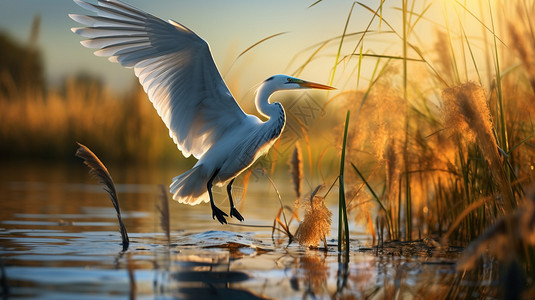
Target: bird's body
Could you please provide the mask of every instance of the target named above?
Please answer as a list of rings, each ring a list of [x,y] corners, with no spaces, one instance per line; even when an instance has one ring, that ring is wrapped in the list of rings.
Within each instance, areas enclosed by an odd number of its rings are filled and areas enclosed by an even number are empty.
[[[192,169],[174,178],[170,190],[175,200],[192,205],[210,201],[214,217],[226,224],[225,213],[215,206],[211,190],[213,184],[226,185],[231,207],[230,215],[243,222],[243,218],[235,208],[232,200],[231,187],[235,178],[254,163],[261,155],[265,154],[282,133],[286,121],[284,109],[280,103],[269,103],[269,97],[278,90],[307,88],[334,89],[328,86],[309,82],[285,75],[275,75],[264,81],[257,90],[255,102],[257,109],[268,121],[261,121],[258,117],[244,113],[233,97],[216,67],[207,43],[188,28],[174,21],[167,22],[117,0],[102,0],[95,4],[74,0],[78,5],[97,14],[96,16],[68,15],[74,20],[89,27],[71,29],[76,33],[90,39],[81,42],[86,47],[99,49],[94,53],[98,56],[108,56],[110,61],[132,68],[161,118],[169,129],[170,135],[185,157],[192,155],[199,160]]]
[[[199,160],[191,170],[174,178],[170,191],[179,202],[195,205],[203,201],[209,202],[209,196],[206,187],[207,182],[214,173],[217,173],[212,184],[221,185],[227,184],[231,180],[239,175],[251,165],[261,156],[266,153],[273,144],[280,136],[285,124],[285,119],[284,112],[281,107],[281,118],[271,118],[267,121],[263,122],[255,116],[249,116],[239,128],[235,131],[226,133],[228,136],[222,138],[220,142],[214,144]]]

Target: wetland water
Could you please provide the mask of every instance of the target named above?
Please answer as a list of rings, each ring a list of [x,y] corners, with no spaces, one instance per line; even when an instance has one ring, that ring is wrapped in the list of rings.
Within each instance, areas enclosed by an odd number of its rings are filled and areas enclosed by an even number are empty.
[[[88,173],[88,169],[80,163],[71,165],[43,165],[12,163],[2,166],[0,176],[0,257],[3,265],[2,290],[4,299],[198,299],[250,299],[265,298],[286,299],[375,298],[391,298],[395,295],[413,298],[446,292],[455,274],[455,255],[439,254],[418,250],[400,255],[370,250],[369,237],[355,229],[351,231],[351,252],[348,263],[339,263],[334,237],[337,229],[333,226],[328,251],[306,249],[294,243],[288,246],[284,237],[281,244],[271,238],[271,228],[255,228],[220,224],[212,219],[209,205],[187,206],[172,201],[170,205],[171,225],[171,245],[167,246],[167,240],[160,227],[160,218],[156,205],[159,201],[160,190],[158,184],[166,184],[180,171],[168,168],[119,167],[109,169],[117,186],[123,218],[130,237],[130,248],[123,253],[115,212],[105,192]],[[244,225],[272,225],[280,206],[276,194],[265,177],[250,181],[246,201],[237,205],[245,220]],[[287,178],[275,180],[286,205],[293,205],[293,194]],[[224,189],[215,190],[216,203],[225,211],[229,209]],[[333,225],[337,223],[337,203],[327,203],[333,214]],[[238,181],[235,185],[238,195],[240,191]]]

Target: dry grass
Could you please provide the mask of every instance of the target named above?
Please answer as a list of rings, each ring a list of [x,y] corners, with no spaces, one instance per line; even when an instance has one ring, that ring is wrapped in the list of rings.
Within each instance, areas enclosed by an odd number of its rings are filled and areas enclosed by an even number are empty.
[[[300,224],[295,234],[295,238],[302,246],[317,246],[320,241],[324,241],[326,247],[326,236],[329,236],[331,232],[332,219],[332,213],[325,204],[325,200],[322,196],[318,195],[318,188],[310,195],[309,199],[304,199],[300,201],[302,209],[303,207],[305,211],[303,220]]]
[[[493,183],[497,186],[503,200],[504,205],[509,213],[516,205],[515,198],[508,178],[504,170],[504,163],[498,149],[498,145],[494,135],[494,128],[491,122],[491,116],[482,87],[470,82],[459,86],[447,89],[443,91],[444,123],[457,136],[456,140],[465,145],[471,144],[476,145],[487,163],[493,179]]]
[[[535,127],[532,119],[535,114],[535,93],[533,56],[535,48],[534,20],[535,2],[529,1],[463,3],[459,1],[450,3],[455,9],[443,14],[444,21],[426,16],[428,5],[419,6],[403,0],[395,12],[403,14],[403,25],[385,20],[383,24],[399,38],[386,47],[388,53],[371,58],[354,53],[337,55],[340,49],[359,49],[360,53],[373,53],[374,49],[362,49],[360,42],[343,41],[352,46],[332,48],[331,56],[358,57],[355,69],[346,68],[331,77],[352,78],[343,82],[358,82],[363,59],[375,59],[375,70],[365,91],[345,90],[341,96],[346,101],[328,102],[339,110],[339,120],[347,108],[354,112],[346,152],[346,164],[355,164],[353,175],[346,167],[346,198],[353,199],[350,207],[358,222],[370,225],[370,214],[385,220],[389,239],[407,240],[428,237],[435,238],[446,237],[442,242],[465,246],[474,240],[460,266],[475,267],[476,258],[489,249],[492,256],[505,258],[504,271],[482,274],[478,268],[467,276],[487,280],[499,280],[506,288],[511,277],[535,279],[531,200],[524,201],[526,188],[533,185],[535,177]],[[466,289],[459,285],[465,278],[460,276],[456,285],[448,292],[450,297],[479,292],[483,295],[498,295],[497,289],[473,286]],[[419,28],[434,25],[433,43],[424,43],[421,36],[417,36]],[[367,9],[369,20],[377,17],[376,11],[381,4]],[[474,26],[481,26],[480,36],[476,36]],[[375,23],[369,29],[380,31],[379,24]],[[347,66],[351,63],[346,59],[336,62]]]
[[[19,91],[16,96],[10,97],[0,95],[0,110],[2,114],[0,121],[0,153],[5,157],[40,158],[52,158],[70,161],[76,141],[87,143],[109,161],[134,162],[177,161],[177,151],[169,137],[167,130],[155,112],[143,91],[139,88],[129,95],[119,96],[115,95],[93,81],[83,81],[69,78],[61,90],[52,90],[45,92],[30,90]]]
[[[493,15],[500,14],[500,18],[491,18],[487,2],[481,4],[482,11],[474,12],[458,3],[454,5],[459,15],[447,21],[452,23],[435,29],[434,44],[424,44],[416,35],[418,28],[428,25],[426,5],[420,8],[404,1],[405,28],[392,27],[387,19],[383,24],[396,33],[406,49],[396,46],[394,52],[375,56],[376,68],[366,91],[346,91],[340,95],[344,100],[330,103],[339,109],[339,120],[343,111],[350,109],[354,112],[347,144],[347,164],[353,163],[363,172],[362,176],[346,172],[345,178],[349,185],[346,195],[358,203],[350,203],[361,224],[370,224],[368,214],[376,215],[379,206],[384,206],[387,220],[391,220],[387,228],[390,238],[409,240],[415,236],[439,236],[450,229],[454,230],[449,241],[463,244],[473,239],[502,216],[513,211],[524,194],[523,186],[533,181],[534,143],[532,74],[533,68],[531,57],[534,49],[532,21],[529,17],[533,4],[511,3],[515,9],[491,7]],[[481,199],[490,199],[469,213],[454,229],[450,227],[465,208]],[[464,22],[481,25],[484,38],[476,38],[466,34]],[[522,14],[522,23],[500,25],[495,20],[515,19],[515,14]],[[337,75],[359,78],[360,72],[352,71]],[[483,78],[491,78],[487,84],[477,83]],[[371,14],[376,8],[369,8],[370,18],[377,17]],[[369,184],[369,188],[362,188],[363,180]],[[482,59],[488,59],[487,66],[481,64]],[[377,23],[369,29],[377,31]],[[418,62],[408,57],[420,57]],[[485,55],[477,56],[482,50]],[[432,62],[429,57],[437,58]]]

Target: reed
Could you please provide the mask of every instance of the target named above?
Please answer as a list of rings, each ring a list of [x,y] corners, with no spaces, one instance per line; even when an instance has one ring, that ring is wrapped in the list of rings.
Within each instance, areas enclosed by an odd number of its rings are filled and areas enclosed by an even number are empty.
[[[301,202],[305,210],[303,221],[299,225],[295,234],[295,238],[298,242],[301,245],[310,247],[317,246],[320,241],[323,241],[325,250],[327,250],[326,236],[330,235],[332,220],[331,222],[332,213],[325,204],[325,198],[318,193],[322,186],[320,185],[311,193],[309,199]]]
[[[76,152],[76,156],[84,160],[84,164],[88,166],[90,170],[90,174],[99,180],[102,185],[104,185],[104,189],[108,194],[111,201],[116,211],[118,221],[119,225],[122,242],[123,251],[127,250],[129,246],[129,239],[127,231],[125,226],[122,220],[121,214],[120,207],[114,182],[110,174],[105,166],[95,154],[87,147],[79,143],[78,144],[79,148]]]
[[[329,78],[334,84],[337,77],[346,77],[345,82],[361,82],[363,60],[374,60],[374,68],[367,87],[362,92],[349,89],[327,101],[323,109],[331,108],[340,119],[343,111],[352,110],[356,112],[348,121],[343,135],[337,136],[343,148],[339,173],[339,251],[345,239],[347,218],[343,214],[344,207],[357,216],[367,216],[355,219],[369,226],[372,215],[384,218],[389,239],[410,240],[424,236],[438,238],[447,233],[447,242],[462,245],[466,245],[499,219],[512,213],[519,204],[526,186],[533,181],[533,156],[534,128],[532,120],[533,108],[532,66],[529,53],[533,49],[520,41],[534,40],[529,18],[532,7],[516,4],[526,25],[522,29],[508,24],[501,32],[493,17],[498,9],[482,3],[480,14],[485,14],[487,18],[477,17],[475,13],[458,1],[455,24],[449,18],[446,25],[437,29],[436,44],[421,45],[415,36],[420,26],[429,26],[431,3],[427,3],[418,10],[415,2],[403,0],[399,8],[403,21],[398,29],[382,16],[383,1],[374,9],[358,2],[352,6],[341,35],[321,42],[309,49],[311,54],[299,68],[300,73],[320,55],[330,52],[336,60]],[[367,38],[389,33],[398,37],[398,52],[379,54],[365,48]],[[364,32],[352,31],[349,21],[355,9],[359,6],[369,13],[370,21]],[[324,182],[334,173],[324,172],[324,166],[331,163],[325,155],[330,149],[324,145],[316,145],[318,154],[319,172]],[[486,43],[465,31],[474,22],[480,25],[484,34],[489,36]],[[482,48],[494,62],[492,69],[482,65],[475,48]],[[513,48],[502,47],[507,41],[502,32],[512,32]],[[342,63],[348,65],[353,60],[356,68],[337,68]],[[345,163],[352,163],[352,172],[344,173]],[[520,56],[512,60],[511,50]],[[381,32],[380,26],[385,26],[390,30]],[[502,65],[515,66],[504,71]],[[483,78],[491,78],[488,85],[483,82]],[[345,48],[354,49],[348,53],[343,53]],[[306,170],[301,177],[307,178]]]
[[[328,53],[337,59],[329,78],[336,86],[336,77],[347,84],[362,83],[364,61],[373,61],[374,70],[364,91],[352,90],[354,84],[344,88],[344,92],[328,100],[324,108],[333,107],[339,117],[347,110],[354,110],[346,133],[338,137],[344,146],[343,155],[353,172],[343,173],[343,161],[338,175],[340,187],[338,235],[340,251],[345,228],[343,210],[347,201],[348,213],[357,216],[355,220],[369,226],[372,215],[385,223],[389,239],[412,240],[425,237],[442,240],[442,244],[466,246],[475,241],[468,249],[465,260],[475,265],[474,257],[479,257],[492,244],[506,245],[490,254],[499,257],[514,251],[503,248],[512,245],[525,244],[529,246],[515,249],[515,257],[503,263],[507,271],[496,272],[498,277],[480,276],[481,269],[475,268],[469,276],[491,280],[515,273],[519,266],[525,276],[533,278],[535,257],[529,233],[515,233],[513,229],[530,226],[520,224],[526,213],[525,191],[534,181],[535,133],[533,123],[535,93],[532,56],[535,48],[532,16],[535,11],[533,4],[516,1],[507,4],[479,1],[479,10],[459,2],[451,3],[456,9],[443,14],[445,25],[436,27],[436,44],[425,44],[416,36],[420,26],[428,26],[433,17],[427,16],[432,3],[425,3],[419,8],[414,1],[402,0],[397,9],[403,19],[396,29],[389,20],[378,17],[383,4],[371,8],[360,3],[352,6],[341,36],[319,43],[300,70],[312,62],[313,58]],[[397,38],[394,47],[389,43],[388,53],[378,54],[366,48],[368,37],[382,35],[380,26],[386,26]],[[350,33],[355,32],[347,22],[358,6],[365,9],[371,21],[360,39],[355,40]],[[449,292],[452,297],[477,291],[487,295],[498,295],[494,290],[471,286],[468,290],[456,285]],[[474,24],[481,27],[482,37],[474,37]],[[514,20],[520,22],[500,24],[497,20]],[[380,235],[381,230],[378,226],[375,231]],[[343,49],[354,49],[346,54]],[[322,178],[328,178],[321,169]]]
[[[345,189],[344,182],[344,170],[346,150],[348,130],[349,126],[350,116],[350,112],[348,109],[345,121],[343,140],[342,145],[342,149],[340,159],[340,171],[338,179],[339,187],[339,193],[338,210],[339,214],[338,233],[338,251],[341,253],[343,249],[348,257],[350,248],[349,237],[349,223],[348,219]]]

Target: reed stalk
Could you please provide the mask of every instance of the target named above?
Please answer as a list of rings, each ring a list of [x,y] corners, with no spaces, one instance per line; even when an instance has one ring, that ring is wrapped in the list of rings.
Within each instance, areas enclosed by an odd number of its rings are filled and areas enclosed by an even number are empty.
[[[344,179],[344,169],[346,150],[348,129],[349,125],[350,116],[350,112],[348,109],[346,116],[344,131],[344,135],[343,139],[342,150],[340,161],[339,184],[339,210],[338,239],[338,251],[342,252],[343,249],[348,256],[349,250],[350,246],[349,241],[349,228],[347,214],[347,210],[345,194]]]
[[[387,209],[373,189],[369,184],[367,180],[353,163],[351,163],[352,166],[354,170],[358,175],[364,183],[372,195],[374,200],[379,204],[381,209],[385,214],[387,222],[387,231],[389,232],[389,236],[393,236],[392,227],[392,222],[391,211],[387,210]],[[398,216],[398,220],[400,219]],[[398,229],[399,231],[399,226]]]

